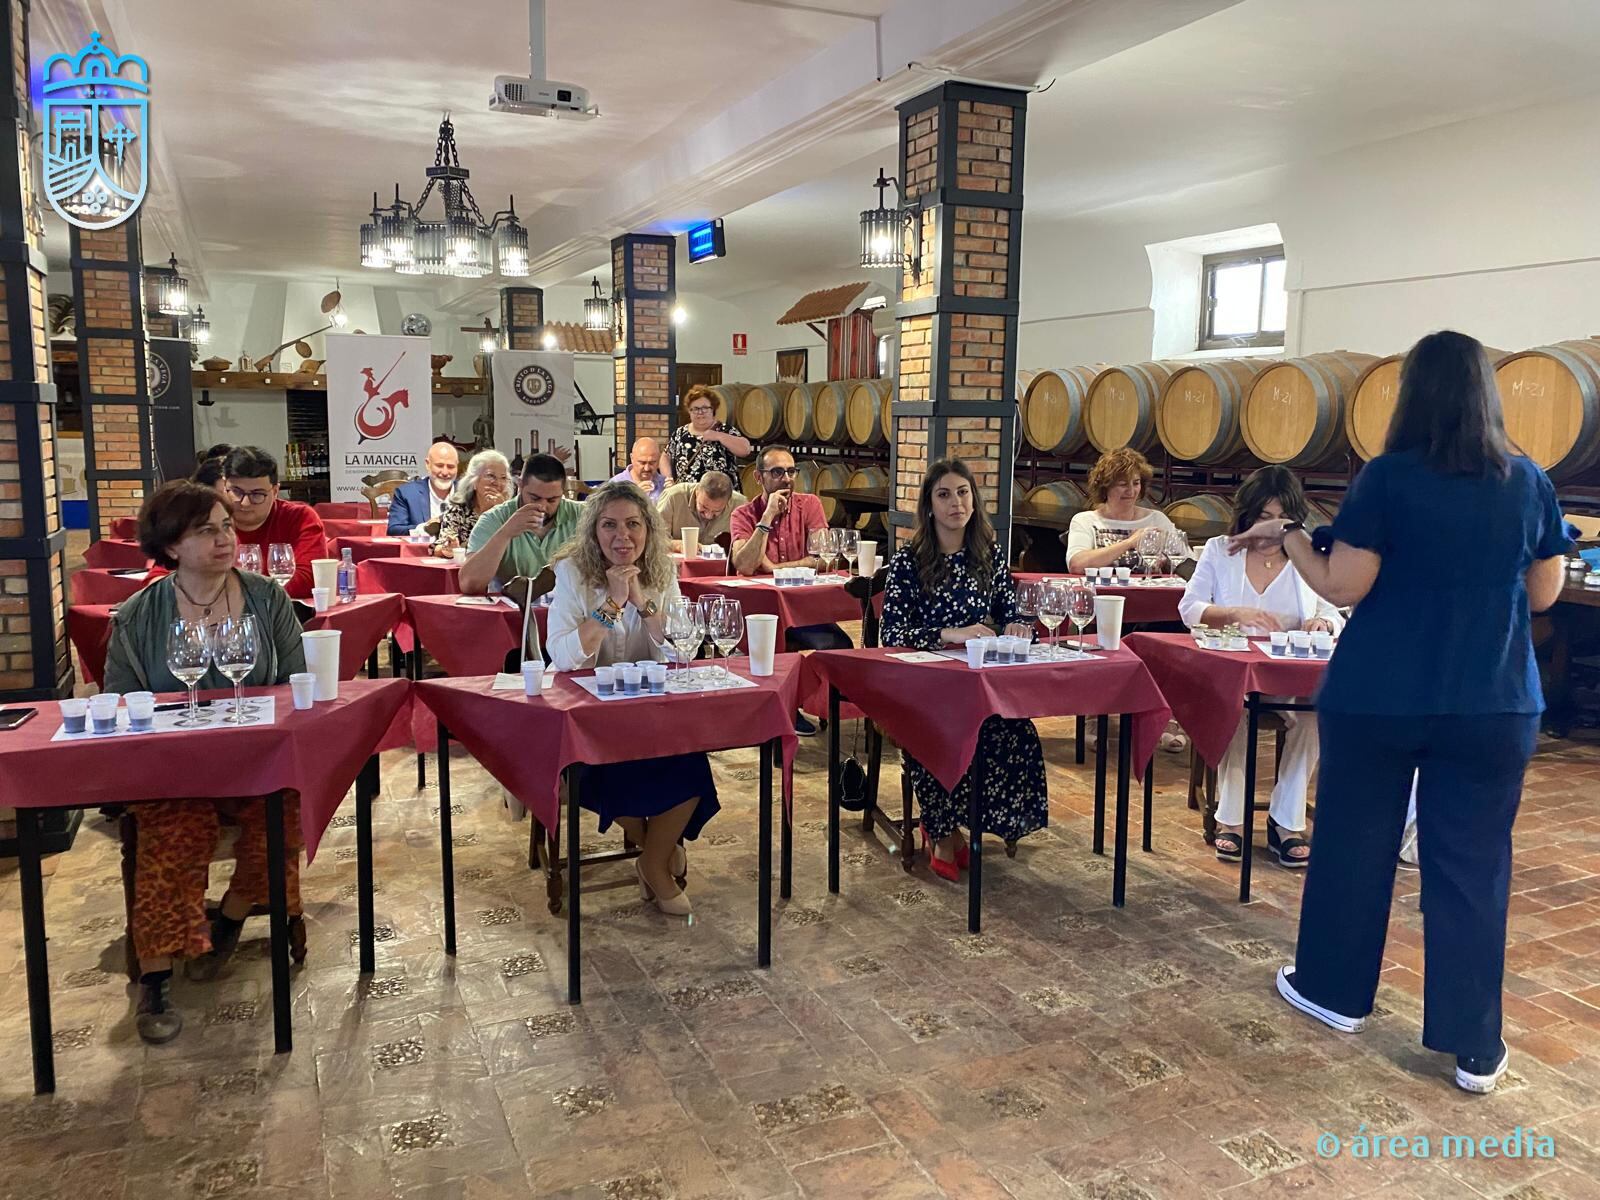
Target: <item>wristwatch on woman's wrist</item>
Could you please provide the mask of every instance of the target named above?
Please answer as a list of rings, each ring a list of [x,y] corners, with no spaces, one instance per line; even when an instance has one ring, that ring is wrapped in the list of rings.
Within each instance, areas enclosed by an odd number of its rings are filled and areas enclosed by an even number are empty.
[[[641,617],[648,619],[657,614],[658,606],[653,599],[649,599],[642,607],[635,606]]]

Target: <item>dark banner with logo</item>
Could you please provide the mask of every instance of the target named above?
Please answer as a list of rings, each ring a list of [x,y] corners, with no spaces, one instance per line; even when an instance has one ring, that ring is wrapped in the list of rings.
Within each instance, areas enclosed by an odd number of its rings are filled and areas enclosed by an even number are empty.
[[[152,338],[148,340],[148,382],[153,421],[153,438],[158,477],[164,481],[189,477],[196,465],[190,350],[188,339]]]

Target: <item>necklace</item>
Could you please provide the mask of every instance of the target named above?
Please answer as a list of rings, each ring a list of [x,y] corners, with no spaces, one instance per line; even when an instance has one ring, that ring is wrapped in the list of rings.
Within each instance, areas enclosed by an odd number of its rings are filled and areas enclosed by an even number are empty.
[[[175,573],[173,577],[176,588],[193,607],[201,610],[202,618],[208,618],[219,600],[223,599],[228,587],[229,579],[224,575],[223,583],[216,593],[209,602],[202,602],[195,599],[184,586],[180,578]],[[227,607],[231,612],[231,600]]]

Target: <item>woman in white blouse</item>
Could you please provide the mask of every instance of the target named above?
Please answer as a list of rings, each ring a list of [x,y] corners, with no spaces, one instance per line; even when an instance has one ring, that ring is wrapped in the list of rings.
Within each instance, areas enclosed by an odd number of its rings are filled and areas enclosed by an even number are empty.
[[[1068,570],[1079,574],[1089,567],[1120,566],[1138,567],[1140,561],[1138,549],[1141,536],[1152,527],[1163,533],[1163,547],[1177,528],[1160,509],[1143,508],[1139,503],[1155,473],[1141,452],[1125,447],[1103,453],[1090,471],[1087,481],[1087,492],[1092,508],[1076,514],[1069,524],[1066,555]]]
[[[666,610],[679,596],[675,569],[669,556],[667,534],[645,493],[633,483],[609,482],[589,494],[574,537],[558,552],[554,565],[555,584],[548,622],[547,647],[554,670],[571,671],[626,662],[662,660]],[[636,864],[642,896],[670,915],[688,915],[693,909],[674,879],[686,874],[686,856],[679,839],[694,839],[720,807],[706,754],[692,753],[583,768],[577,780],[581,805],[598,813],[602,833],[615,821],[642,852]]]
[[[1294,630],[1337,632],[1344,622],[1338,611],[1312,591],[1280,549],[1229,554],[1227,535],[1208,540],[1179,606],[1180,617],[1188,627],[1235,625],[1257,634]],[[1304,868],[1309,861],[1310,843],[1305,837],[1307,789],[1318,760],[1318,734],[1313,713],[1279,713],[1288,728],[1268,816],[1268,845],[1284,868]],[[1282,466],[1267,466],[1251,474],[1237,490],[1230,533],[1242,532],[1264,518],[1305,521],[1309,508],[1297,476]],[[1247,728],[1242,721],[1218,767],[1216,856],[1224,862],[1241,861]]]

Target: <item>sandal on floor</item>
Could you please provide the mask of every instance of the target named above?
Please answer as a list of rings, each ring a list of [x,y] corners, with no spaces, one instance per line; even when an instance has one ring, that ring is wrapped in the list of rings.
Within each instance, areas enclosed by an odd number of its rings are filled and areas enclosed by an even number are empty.
[[[1309,857],[1310,841],[1294,831],[1286,836],[1279,826],[1269,816],[1267,826],[1268,846],[1282,867],[1289,869],[1304,869],[1309,865]],[[1291,852],[1302,847],[1309,851],[1302,857],[1296,857]]]
[[[1161,734],[1159,740],[1159,749],[1165,752],[1177,753],[1187,750],[1189,746],[1189,738],[1181,732],[1166,731]]]
[[[1213,844],[1218,860],[1231,863],[1241,862],[1243,854],[1243,833],[1219,829],[1215,834]]]

